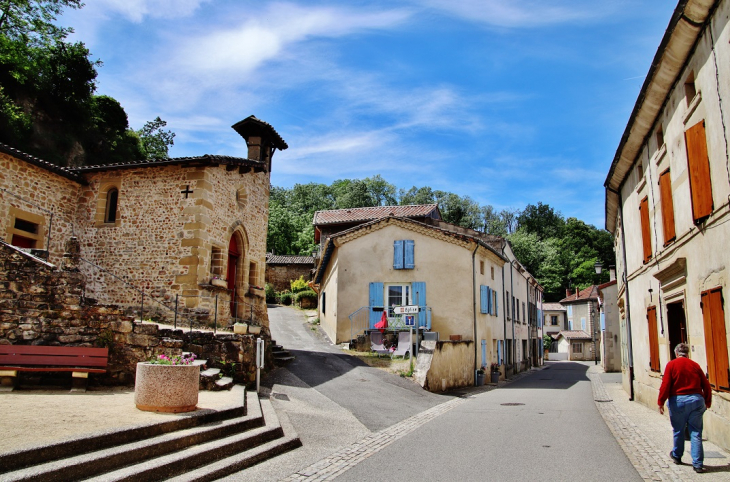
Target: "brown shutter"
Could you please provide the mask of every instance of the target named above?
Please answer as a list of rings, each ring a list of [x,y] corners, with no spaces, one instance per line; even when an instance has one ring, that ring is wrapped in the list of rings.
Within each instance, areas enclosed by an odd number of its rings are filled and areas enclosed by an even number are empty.
[[[673,199],[672,194],[670,170],[666,169],[660,176],[659,184],[660,190],[662,217],[662,221],[664,237],[664,245],[666,246],[676,238],[674,214],[673,209]]]
[[[648,197],[641,200],[639,209],[640,211],[641,227],[643,246],[643,256],[644,254],[643,262],[646,263],[652,258],[652,252],[650,230],[649,212]]]
[[[661,368],[660,369],[659,353],[656,308],[655,306],[652,306],[647,309],[647,314],[649,337],[650,365],[650,370],[652,371],[659,372]]]
[[[693,220],[697,223],[711,214],[714,206],[712,196],[709,159],[708,155],[704,120],[689,128],[685,133],[688,162],[690,186],[693,212]]]
[[[730,380],[727,340],[725,328],[725,319],[722,292],[721,287],[702,292],[701,296],[705,335],[705,341],[708,372],[710,383],[715,390],[730,391]]]

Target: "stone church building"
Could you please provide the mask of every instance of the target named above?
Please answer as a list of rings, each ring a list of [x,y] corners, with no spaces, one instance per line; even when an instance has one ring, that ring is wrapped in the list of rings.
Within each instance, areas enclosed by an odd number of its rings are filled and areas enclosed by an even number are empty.
[[[65,243],[73,236],[79,240],[81,261],[79,268],[86,278],[86,296],[105,304],[117,304],[145,318],[157,316],[171,320],[178,314],[181,324],[192,315],[202,322],[225,324],[232,317],[247,319],[267,328],[268,324],[263,287],[265,263],[271,164],[274,152],[289,147],[271,125],[251,116],[231,126],[247,143],[248,152],[245,157],[214,155],[135,161],[116,164],[65,168],[56,166],[0,143],[0,232],[5,243],[31,249],[54,264],[61,266]]]

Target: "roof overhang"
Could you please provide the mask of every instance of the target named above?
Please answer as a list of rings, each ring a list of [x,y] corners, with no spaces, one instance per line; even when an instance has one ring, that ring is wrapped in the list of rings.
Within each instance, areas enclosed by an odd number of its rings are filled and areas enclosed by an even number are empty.
[[[604,185],[606,189],[605,226],[609,232],[615,233],[619,204],[619,192],[656,123],[657,118],[664,108],[672,91],[692,54],[707,22],[720,0],[680,0],[676,8],[653,60],[616,152]]]

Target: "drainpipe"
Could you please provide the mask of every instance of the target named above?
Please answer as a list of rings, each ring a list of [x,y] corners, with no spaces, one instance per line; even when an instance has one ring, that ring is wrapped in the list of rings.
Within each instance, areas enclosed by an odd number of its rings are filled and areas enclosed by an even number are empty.
[[[514,324],[515,318],[514,305],[509,299],[508,302],[508,309],[511,305],[513,308],[511,319],[512,335],[511,363],[513,367],[513,375],[515,368],[515,351],[516,346],[515,341],[515,329]],[[513,277],[513,262],[514,261],[510,260],[510,281],[511,283],[510,296],[514,298]]]
[[[632,342],[631,319],[629,288],[627,274],[627,263],[625,238],[626,234],[624,228],[623,201],[621,193],[618,191],[619,211],[621,214],[621,234],[623,261],[623,276],[626,300],[627,339],[629,366],[630,396],[630,401],[634,401],[634,367]]]
[[[476,280],[475,259],[475,255],[478,249],[479,245],[478,243],[475,243],[475,248],[472,254],[472,268],[473,274],[472,278],[473,284],[473,330],[474,350],[475,358],[474,362],[475,380],[475,386],[476,384],[476,372],[478,369],[478,358],[477,335],[477,323],[476,300]]]
[[[505,296],[505,303],[502,310],[503,314],[503,353],[502,353],[505,366],[505,377],[506,375],[506,346],[507,342],[506,333],[507,335],[506,318],[507,308],[508,304]],[[505,294],[505,270],[503,264],[502,275],[502,280],[503,294]],[[502,249],[502,255],[506,258],[505,254],[504,243]]]
[[[530,286],[529,279],[526,278],[526,304],[528,311],[524,314],[527,320],[528,338],[528,358],[531,366],[531,361],[532,344],[530,320],[529,307],[529,301],[530,297],[529,294]]]

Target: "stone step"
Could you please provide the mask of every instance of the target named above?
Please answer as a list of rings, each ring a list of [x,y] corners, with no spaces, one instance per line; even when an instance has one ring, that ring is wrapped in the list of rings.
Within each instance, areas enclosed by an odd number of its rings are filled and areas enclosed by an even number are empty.
[[[221,377],[220,379],[215,382],[216,388],[218,390],[229,390],[233,387],[234,383],[233,378],[229,377]]]
[[[286,416],[280,422],[269,400],[260,400],[262,412],[268,426],[280,426],[284,433],[284,437],[268,442],[239,454],[224,458],[169,479],[168,482],[198,482],[215,480],[235,473],[278,455],[302,446],[300,440]],[[246,478],[244,472],[242,479]]]
[[[125,429],[111,431],[83,437],[76,439],[18,451],[6,453],[0,456],[0,474],[37,465],[77,456],[128,443],[148,440],[174,432],[216,423],[226,420],[243,417],[252,406],[258,406],[258,398],[254,393],[251,397],[247,392],[246,397],[246,406],[227,408],[217,411],[201,411],[165,422],[151,424]],[[0,479],[5,480],[4,475]]]
[[[295,359],[295,357],[293,356],[283,356],[281,357],[275,357],[275,362],[285,364],[283,363],[287,363]]]
[[[289,356],[290,354],[290,352],[285,350],[279,350],[281,351],[276,351],[272,352],[272,353],[275,358],[283,356]]]
[[[218,377],[221,372],[221,370],[217,368],[209,368],[200,373],[200,377],[205,377],[209,378]]]
[[[207,360],[198,359],[193,362],[193,365],[203,366],[207,364]]]
[[[265,425],[258,398],[255,394],[251,395],[247,393],[247,402],[249,414],[199,426],[174,431],[143,440],[133,441],[86,453],[36,465],[4,474],[0,477],[4,482],[17,481],[55,481],[76,480],[89,477],[94,477],[106,471],[113,470],[126,465],[137,463],[179,451],[196,444],[207,444],[219,439],[250,434]],[[110,439],[113,435],[107,434]],[[102,475],[101,480],[106,476]]]

